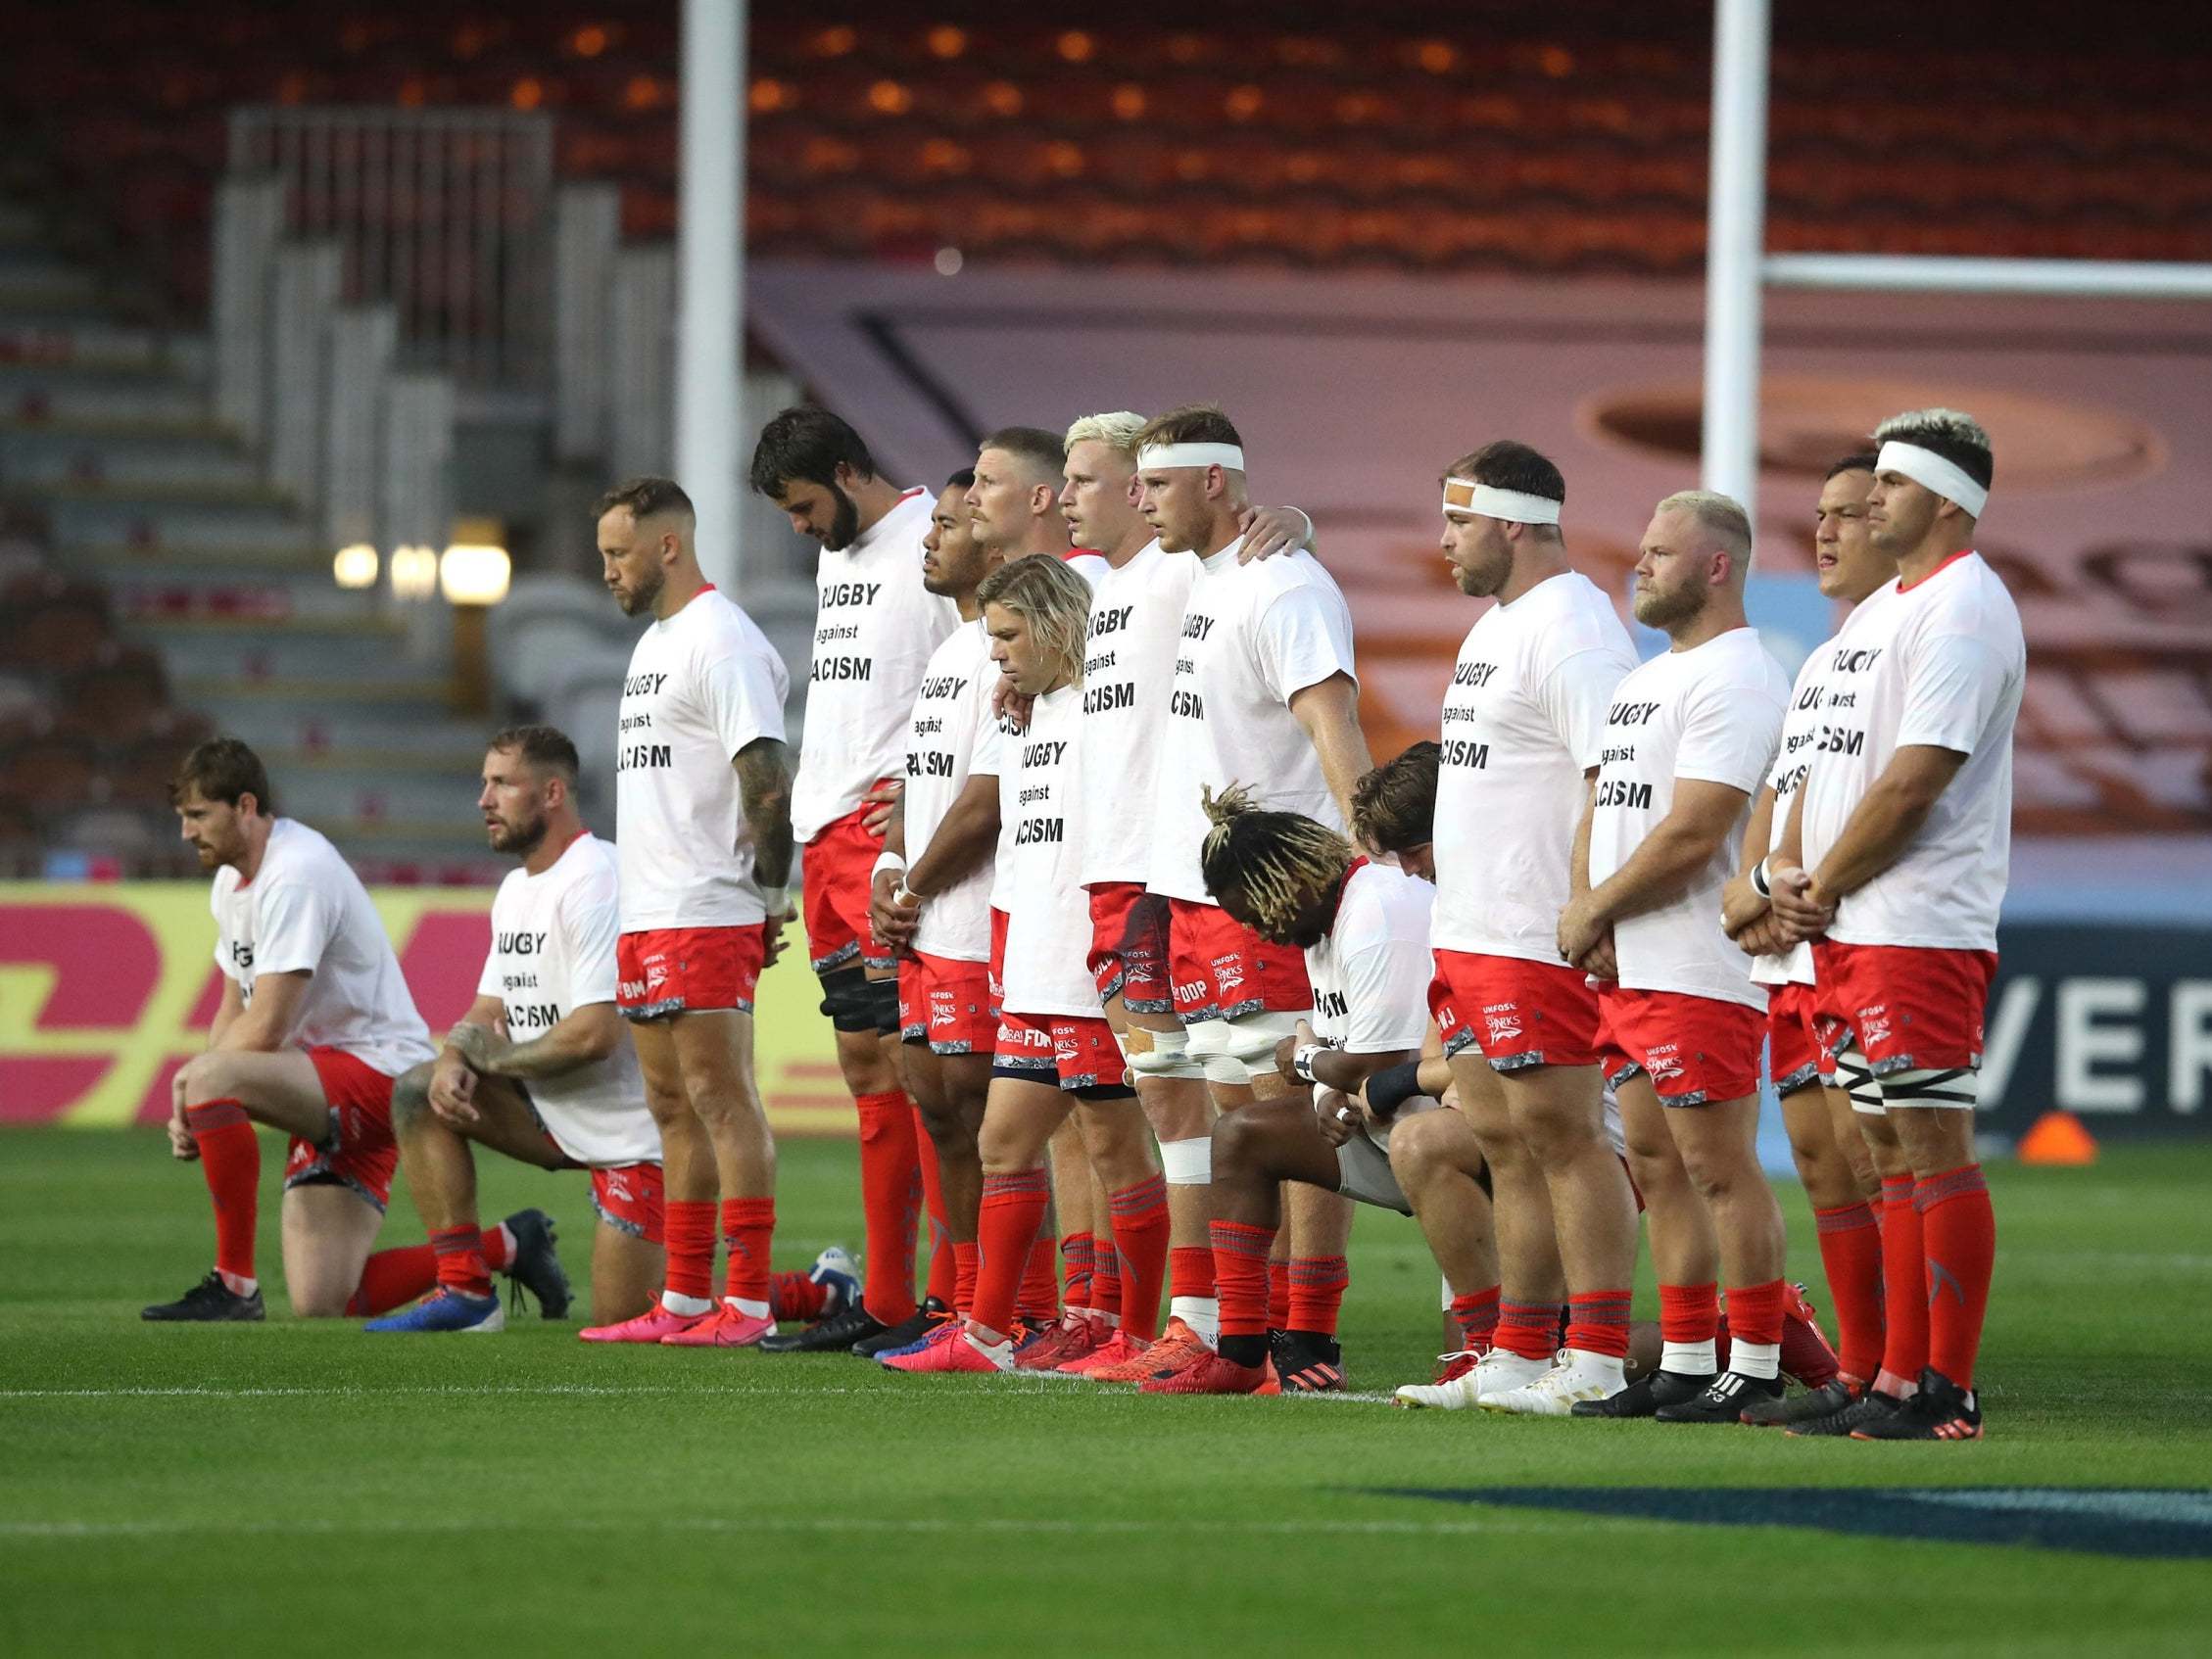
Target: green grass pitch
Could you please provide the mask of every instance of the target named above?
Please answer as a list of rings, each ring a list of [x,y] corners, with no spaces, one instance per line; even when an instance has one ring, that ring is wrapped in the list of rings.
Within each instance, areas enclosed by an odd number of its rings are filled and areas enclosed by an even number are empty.
[[[1996,1169],[2000,1262],[1983,1372],[1990,1440],[1923,1447],[1788,1440],[1762,1432],[1397,1412],[1370,1400],[1159,1399],[1038,1379],[903,1379],[850,1358],[590,1349],[531,1315],[487,1340],[367,1339],[351,1323],[293,1323],[274,1284],[264,1327],[147,1327],[135,1311],[197,1278],[212,1247],[203,1186],[150,1132],[0,1133],[0,1653],[1332,1653],[1584,1650],[1612,1654],[2212,1651],[2212,1559],[1861,1536],[1777,1522],[1757,1503],[1739,1526],[1384,1494],[1388,1489],[2016,1487],[2211,1488],[2212,1144],[2112,1153],[2092,1170]],[[1412,1223],[1367,1211],[1358,1225],[1344,1335],[1353,1388],[1377,1392],[1429,1371],[1437,1283]],[[792,1141],[783,1150],[781,1263],[859,1233],[851,1144]],[[487,1216],[533,1202],[555,1212],[580,1285],[590,1233],[583,1182],[480,1159]],[[1786,1188],[1794,1276],[1820,1285],[1803,1196]],[[401,1197],[385,1242],[420,1237]],[[264,1273],[276,1257],[273,1201],[264,1208]]]

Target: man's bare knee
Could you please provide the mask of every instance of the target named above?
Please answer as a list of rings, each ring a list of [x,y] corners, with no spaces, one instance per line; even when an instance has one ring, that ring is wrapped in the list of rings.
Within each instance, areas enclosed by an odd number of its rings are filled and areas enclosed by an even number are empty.
[[[424,1063],[409,1069],[395,1080],[392,1095],[392,1114],[395,1130],[404,1134],[419,1126],[433,1114],[428,1097],[434,1063]]]

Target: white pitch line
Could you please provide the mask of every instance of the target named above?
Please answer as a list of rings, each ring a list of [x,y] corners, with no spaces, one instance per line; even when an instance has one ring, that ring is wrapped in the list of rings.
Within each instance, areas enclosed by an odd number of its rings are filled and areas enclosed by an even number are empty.
[[[145,1398],[463,1398],[483,1397],[577,1398],[678,1397],[704,1398],[722,1396],[789,1398],[892,1395],[895,1389],[864,1389],[839,1385],[756,1385],[741,1382],[718,1384],[709,1382],[693,1388],[671,1384],[554,1384],[221,1387],[199,1385],[164,1387],[0,1389],[0,1400],[92,1400]],[[976,1393],[1076,1398],[1083,1397],[1082,1378],[1054,1379],[1038,1377],[986,1383]],[[1388,1404],[1392,1397],[1387,1394],[1342,1392],[1282,1396],[1287,1399],[1314,1399],[1365,1404]],[[1098,1385],[1095,1398],[1135,1398],[1134,1392]]]
[[[1591,1530],[1629,1530],[1661,1524],[1630,1518],[1576,1521],[1388,1518],[1247,1520],[1164,1517],[1132,1520],[1071,1518],[965,1517],[891,1518],[866,1517],[649,1517],[501,1522],[495,1519],[228,1519],[214,1516],[156,1520],[0,1521],[0,1538],[65,1540],[137,1537],[299,1535],[339,1536],[479,1534],[502,1527],[534,1534],[636,1534],[645,1532],[816,1535],[840,1533],[960,1537],[980,1534],[1138,1536],[1163,1534],[1283,1536],[1446,1536],[1586,1533]]]

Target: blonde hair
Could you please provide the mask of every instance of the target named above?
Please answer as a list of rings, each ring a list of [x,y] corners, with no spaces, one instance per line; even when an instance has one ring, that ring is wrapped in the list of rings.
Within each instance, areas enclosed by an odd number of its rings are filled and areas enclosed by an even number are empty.
[[[1068,684],[1081,684],[1090,597],[1090,585],[1061,558],[1033,553],[1000,566],[984,579],[976,593],[979,606],[996,604],[1027,619],[1042,650],[1058,664]]]
[[[1672,494],[1658,504],[1657,512],[1681,511],[1688,513],[1720,549],[1733,555],[1738,574],[1748,568],[1753,548],[1753,531],[1745,508],[1730,497],[1711,491],[1690,490]]]
[[[1137,448],[1137,437],[1146,424],[1146,418],[1127,409],[1086,415],[1076,420],[1068,429],[1064,439],[1063,455],[1080,443],[1089,441],[1102,443],[1133,462]]]
[[[1259,809],[1242,785],[1232,785],[1218,795],[1202,786],[1202,806],[1209,825],[1201,849],[1201,872],[1209,891],[1218,897],[1225,887],[1236,887],[1257,930],[1272,939],[1288,936],[1301,911],[1320,893],[1344,877],[1355,856],[1350,842],[1319,823],[1295,813]]]

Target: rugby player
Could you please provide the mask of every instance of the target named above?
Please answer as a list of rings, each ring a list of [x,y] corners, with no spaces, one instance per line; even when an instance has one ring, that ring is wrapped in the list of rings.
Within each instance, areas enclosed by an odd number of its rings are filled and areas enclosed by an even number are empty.
[[[772,1335],[770,1253],[774,1222],[775,1149],[754,1076],[752,1006],[758,975],[780,951],[793,855],[792,786],[782,720],[788,682],[783,664],[750,617],[703,579],[697,560],[695,509],[680,486],[662,477],[623,484],[599,502],[598,539],[607,586],[626,615],[651,618],[634,650],[621,700],[617,778],[619,894],[618,1009],[631,1023],[649,1104],[664,1152],[666,1287],[655,1304],[636,1317],[584,1330],[587,1341],[744,1348]],[[717,1190],[728,1260],[721,1304],[712,1297]]]
[[[1156,1305],[1166,1262],[1167,1221],[1160,1172],[1134,1093],[1123,1080],[1124,1063],[1080,949],[1088,932],[1087,903],[1078,881],[1080,825],[1073,821],[1088,585],[1060,558],[1031,555],[999,568],[978,588],[994,660],[1016,693],[1034,699],[1025,732],[1005,739],[1001,799],[1015,801],[1018,815],[1001,825],[1001,841],[1010,846],[1008,925],[1003,958],[1003,1003],[981,1143],[983,1167],[978,1282],[968,1319],[910,1351],[882,1355],[885,1365],[909,1372],[1014,1370],[1016,1304],[1048,1200],[1045,1144],[1072,1109],[1079,1114],[1090,1163],[1106,1185],[1130,1306]],[[1139,1211],[1151,1218],[1148,1227],[1120,1225]]]
[[[835,1033],[840,1068],[858,1114],[866,1281],[862,1304],[769,1342],[770,1351],[842,1351],[919,1317],[914,1279],[917,1221],[922,1203],[918,1116],[900,1085],[896,963],[869,930],[872,873],[884,836],[871,822],[901,785],[910,717],[929,656],[959,626],[956,608],[922,589],[921,545],[930,528],[935,498],[920,488],[902,490],[881,477],[866,444],[842,418],[814,406],[784,409],[763,427],[750,462],[750,487],[785,510],[795,530],[819,542],[818,609],[798,771],[792,803],[793,831],[801,846],[809,955]]]
[[[1437,1108],[1430,1099],[1360,1099],[1380,1073],[1418,1063],[1429,1020],[1431,884],[1394,866],[1358,856],[1341,834],[1298,814],[1256,810],[1240,787],[1207,798],[1208,832],[1201,865],[1209,889],[1227,916],[1270,941],[1301,949],[1315,995],[1315,1016],[1279,1044],[1274,1066],[1288,1092],[1225,1113],[1214,1128],[1212,1238],[1221,1321],[1217,1350],[1194,1365],[1158,1375],[1142,1387],[1155,1393],[1325,1392],[1343,1387],[1342,1367],[1332,1354],[1342,1283],[1292,1272],[1288,1321],[1276,1346],[1295,1370],[1283,1371],[1271,1359],[1268,1260],[1280,1223],[1282,1182],[1301,1182],[1410,1215],[1414,1209],[1391,1168],[1395,1122]]]
[[[1990,439],[1971,416],[1932,407],[1899,414],[1881,424],[1868,517],[1874,546],[1898,560],[1898,580],[1860,604],[1848,649],[1832,655],[1836,693],[1766,881],[1789,937],[1813,938],[1819,1002],[1851,1034],[1839,1071],[1871,1074],[1875,1096],[1855,1104],[1888,1116],[1915,1176],[1911,1210],[1885,1204],[1886,1329],[1882,1370],[1861,1398],[1790,1432],[1848,1433],[1858,1439],[1968,1440],[1984,1432],[1974,1374],[1994,1259],[1995,1212],[1972,1146],[1985,1012],[2009,854],[2012,735],[2025,681],[2025,646],[2016,605],[1972,540],[1994,476]]]
[[[1568,564],[1559,524],[1566,488],[1557,465],[1529,446],[1504,439],[1461,457],[1443,478],[1443,552],[1463,594],[1494,600],[1467,633],[1444,702],[1436,820],[1436,967],[1440,999],[1466,1021],[1465,1039],[1449,1045],[1459,1100],[1490,1170],[1498,1216],[1499,1316],[1490,1352],[1453,1384],[1450,1403],[1552,1415],[1622,1389],[1637,1234],[1634,1195],[1605,1129],[1604,1080],[1597,1063],[1598,998],[1583,971],[1558,960],[1557,923],[1571,894],[1570,852],[1612,691],[1636,658],[1610,597]],[[1569,1307],[1565,1344],[1559,1343],[1558,1309]]]
[[[1767,993],[1749,979],[1744,959],[1722,931],[1720,902],[1751,802],[1775,753],[1790,686],[1744,617],[1743,591],[1753,548],[1749,521],[1729,498],[1693,490],[1661,500],[1642,540],[1633,603],[1638,620],[1668,635],[1671,648],[1632,670],[1614,690],[1605,718],[1600,764],[1577,837],[1574,892],[1556,924],[1559,957],[1600,978],[1601,1055],[1619,1095],[1631,1172],[1646,1204],[1664,1343],[1660,1370],[1612,1394],[1571,1402],[1573,1415],[1733,1423],[1756,1398],[1781,1394],[1780,1349],[1785,1312],[1782,1215],[1756,1157],[1757,1072]],[[1728,1274],[1730,1370],[1719,1371],[1716,1264]]]
[[[329,841],[303,823],[280,816],[264,766],[245,742],[221,736],[197,745],[183,760],[170,788],[183,838],[214,877],[210,903],[218,930],[214,958],[224,981],[206,1051],[176,1071],[168,1132],[173,1157],[201,1163],[216,1215],[216,1266],[177,1301],[145,1307],[144,1319],[168,1322],[258,1321],[265,1316],[256,1266],[260,1155],[257,1122],[290,1136],[281,1207],[286,1286],[295,1313],[312,1318],[352,1311],[385,1210],[397,1156],[391,1118],[394,1079],[432,1057],[429,1039],[368,894]],[[405,1262],[389,1307],[428,1290],[434,1271],[420,1246]],[[550,1256],[550,1234],[532,1240]]]
[[[913,707],[901,796],[894,805],[872,878],[871,928],[899,958],[900,1019],[905,1085],[930,1135],[938,1198],[932,1219],[944,1225],[953,1280],[923,1303],[933,1322],[968,1310],[974,1295],[982,1172],[977,1144],[986,1106],[995,1029],[986,976],[992,931],[988,905],[1000,821],[998,729],[991,696],[1001,677],[991,659],[975,589],[1002,560],[976,539],[967,498],[977,474],[965,468],[953,474],[937,499],[923,556],[923,585],[930,593],[953,600],[963,625],[931,655]],[[885,1352],[907,1345],[887,1340],[904,1327],[861,1343],[861,1351]]]
[[[614,849],[586,830],[574,801],[580,764],[572,741],[550,726],[517,726],[501,731],[489,741],[478,803],[492,849],[517,858],[492,904],[492,942],[474,1002],[434,1062],[416,1066],[399,1079],[394,1092],[394,1124],[410,1194],[436,1256],[437,1291],[410,1310],[367,1324],[370,1332],[498,1331],[505,1319],[479,1241],[472,1142],[544,1169],[589,1168],[599,1225],[593,1253],[592,1309],[601,1324],[625,1320],[649,1309],[663,1277],[661,1150],[634,1052],[616,1008],[617,873]]]
[[[1170,1221],[1169,1311],[1187,1328],[1211,1336],[1217,1316],[1207,1203],[1212,1114],[1202,1069],[1183,1050],[1168,973],[1168,899],[1147,893],[1154,823],[1151,809],[1185,602],[1200,566],[1193,551],[1164,549],[1137,505],[1136,450],[1145,418],[1127,410],[1082,416],[1067,430],[1060,505],[1075,545],[1099,550],[1108,568],[1094,580],[1083,674],[1083,740],[1079,746],[1083,880],[1091,914],[1089,964],[1110,1023],[1130,1061],[1137,1093],[1160,1146]],[[1120,1307],[1119,1328],[1090,1353],[1064,1360],[1061,1368],[1138,1382],[1159,1317],[1158,1306],[1131,1310],[1109,1276],[1092,1300]],[[1312,543],[1312,525],[1302,512],[1288,507],[1255,509],[1239,520],[1238,558],[1267,558]],[[1092,1250],[1108,1276],[1119,1270],[1110,1243],[1100,1236]],[[1076,1225],[1063,1211],[1064,1250]],[[1104,1213],[1101,1193],[1092,1205],[1094,1218]]]
[[[1276,1048],[1313,1007],[1301,955],[1236,924],[1208,895],[1198,859],[1207,831],[1202,793],[1246,782],[1262,807],[1296,812],[1341,831],[1357,781],[1370,766],[1360,723],[1349,609],[1328,572],[1303,548],[1261,562],[1239,562],[1240,519],[1248,504],[1241,439],[1222,410],[1195,405],[1155,417],[1139,434],[1140,507],[1166,552],[1197,554],[1199,565],[1184,611],[1157,766],[1149,889],[1170,899],[1169,953],[1175,1013],[1183,1030],[1147,1032],[1150,1046],[1129,1057],[1138,1074],[1188,1075],[1194,1062],[1220,1110],[1284,1092],[1273,1062]],[[1289,1275],[1341,1294],[1350,1204],[1335,1193],[1302,1185],[1292,1188],[1288,1233]],[[1209,1334],[1184,1319],[1170,1319],[1163,1353],[1142,1356],[1154,1375],[1198,1363],[1210,1350]],[[1292,1370],[1338,1361],[1332,1345],[1290,1358]],[[1316,1291],[1308,1314],[1318,1319],[1328,1294]]]
[[[1781,924],[1757,884],[1766,878],[1761,866],[1781,840],[1792,803],[1807,771],[1829,708],[1833,663],[1854,627],[1848,620],[1838,637],[1809,653],[1797,676],[1775,764],[1747,826],[1739,872],[1724,891],[1724,926],[1753,960],[1752,978],[1769,987],[1768,1064],[1801,1183],[1811,1206],[1824,1271],[1838,1320],[1842,1351],[1839,1375],[1825,1386],[1795,1398],[1753,1401],[1742,1414],[1753,1425],[1782,1425],[1830,1415],[1861,1394],[1879,1368],[1884,1341],[1881,1234],[1870,1203],[1890,1178],[1909,1204],[1911,1172],[1885,1118],[1870,1116],[1862,1130],[1822,1040],[1811,946],[1803,941],[1778,950]],[[1855,607],[1896,577],[1895,559],[1873,545],[1865,511],[1876,457],[1869,452],[1843,457],[1828,470],[1815,510],[1815,573],[1823,596]]]

